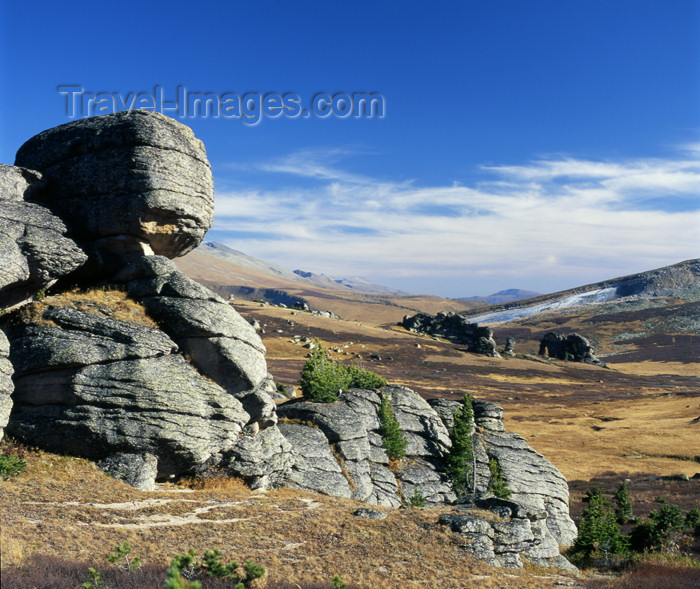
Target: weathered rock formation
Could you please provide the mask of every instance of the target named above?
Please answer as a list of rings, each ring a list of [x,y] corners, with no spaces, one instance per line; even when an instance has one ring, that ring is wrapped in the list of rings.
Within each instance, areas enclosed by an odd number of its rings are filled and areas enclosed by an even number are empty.
[[[423,312],[412,316],[406,315],[400,324],[405,328],[413,332],[443,337],[455,343],[465,345],[469,352],[495,357],[499,357],[491,328],[471,323],[461,315],[451,312],[445,313],[441,312],[434,316]]]
[[[294,460],[287,483],[294,487],[340,497],[360,499],[369,503],[396,507],[409,502],[416,492],[424,498],[427,506],[454,502],[457,498],[445,473],[445,458],[451,445],[448,430],[453,426],[453,413],[461,404],[453,400],[438,399],[427,402],[409,388],[389,386],[380,391],[355,389],[343,392],[337,402],[329,404],[312,403],[302,399],[290,401],[278,407],[279,428],[291,443]],[[473,402],[476,428],[473,437],[476,462],[475,493],[469,496],[464,515],[445,516],[445,521],[460,533],[469,532],[471,550],[495,566],[522,567],[521,555],[539,564],[562,566],[558,547],[571,545],[576,535],[576,528],[568,513],[568,487],[564,478],[554,466],[516,434],[504,432],[502,407],[479,400]],[[386,395],[407,438],[406,460],[391,464],[382,444],[378,414],[381,395]],[[492,475],[489,463],[495,459],[511,494],[510,501],[497,500],[489,491]],[[495,514],[492,521],[474,513],[474,509],[491,509]]]
[[[236,312],[230,304],[206,288],[190,279],[177,269],[171,261],[161,256],[149,256],[140,258],[119,272],[113,279],[116,284],[124,284],[129,296],[143,305],[147,313],[178,345],[197,369],[232,394],[239,396],[261,385],[267,374],[264,345],[253,327]]]
[[[0,250],[3,259],[0,265],[0,308],[4,309],[29,300],[38,292],[53,284],[59,278],[78,268],[87,258],[71,239],[65,238],[66,228],[62,221],[46,208],[28,201],[41,193],[46,188],[40,173],[31,170],[2,164],[0,168]]]
[[[262,342],[253,328],[224,300],[179,272],[167,258],[184,254],[198,244],[211,224],[213,208],[212,175],[203,146],[186,126],[154,113],[130,112],[77,121],[41,133],[21,146],[16,160],[36,170],[7,166],[0,168],[0,248],[4,261],[0,297],[1,308],[26,299],[88,261],[80,274],[70,274],[70,282],[92,289],[100,276],[124,293],[118,306],[131,308],[131,315],[117,317],[113,302],[103,301],[96,290],[93,303],[68,293],[5,316],[2,324],[9,341],[0,339],[0,432],[9,420],[8,430],[26,442],[52,450],[98,460],[105,469],[142,489],[152,488],[155,478],[220,469],[245,478],[256,488],[278,483],[290,468],[289,444],[276,427],[275,403],[268,394],[270,386]],[[59,216],[69,225],[69,234],[81,243],[88,256],[62,234],[67,230]]]
[[[596,355],[594,349],[586,338],[576,333],[571,334],[565,337],[559,333],[553,332],[548,332],[542,339],[540,343],[539,355],[546,355],[553,358],[593,364],[603,364]]]
[[[40,171],[46,182],[45,189],[32,195],[33,200],[47,207],[68,225],[70,234],[91,256],[90,270],[105,269],[116,271],[130,255],[158,254],[173,257],[183,255],[198,245],[211,225],[213,217],[213,181],[204,146],[185,125],[159,114],[142,111],[130,111],[74,121],[39,133],[21,146],[16,157],[16,165]]]
[[[512,336],[506,337],[506,342],[504,348],[504,355],[512,357],[515,355],[514,350],[516,342]]]
[[[493,515],[485,518],[483,512],[475,513],[468,508],[463,509],[464,513],[455,513],[443,514],[440,518],[440,523],[449,526],[451,530],[464,536],[466,540],[465,547],[478,558],[495,567],[523,568],[523,556],[531,563],[545,567],[559,567],[575,573],[577,570],[564,556],[560,555],[547,533],[543,533],[542,525],[547,518],[543,512],[526,508],[515,502],[497,499],[476,500],[473,505],[476,509],[492,511]]]
[[[310,402],[303,399],[293,400],[278,406],[279,428],[290,441],[296,458],[289,481],[292,486],[340,497],[350,497],[374,504],[398,506],[409,499],[417,489],[429,504],[439,504],[456,499],[450,483],[434,462],[441,457],[450,445],[449,434],[439,417],[421,397],[409,389],[401,387],[388,387],[380,391],[355,389],[343,392],[338,402],[327,404]],[[377,413],[381,400],[380,394],[388,397],[397,419],[408,440],[406,452],[409,458],[398,472],[393,472],[379,432],[380,425]]]
[[[37,304],[36,314],[24,313],[4,324],[10,343],[10,358],[15,371],[14,409],[7,429],[12,436],[53,451],[100,460],[117,453],[148,453],[157,457],[159,477],[190,472],[203,465],[215,454],[232,447],[249,419],[240,402],[216,384],[203,377],[178,352],[177,344],[157,328],[116,320],[104,315],[99,308],[86,310]]]
[[[571,545],[577,534],[576,528],[569,515],[569,492],[566,480],[556,467],[533,449],[518,434],[506,432],[502,422],[504,409],[492,403],[474,400],[473,404],[476,432],[473,438],[477,469],[477,498],[472,502],[473,507],[487,508],[502,516],[495,528],[492,522],[470,531],[468,535],[474,542],[473,546],[476,554],[498,566],[521,566],[519,553],[532,562],[561,566],[558,547]],[[510,502],[504,502],[487,496],[491,474],[489,464],[490,459],[495,459],[510,493]],[[456,401],[437,399],[430,403],[442,415],[449,415],[460,406]],[[469,526],[458,516],[457,520],[450,520],[450,525],[459,527],[460,534],[468,530]],[[523,538],[514,541],[507,536],[512,533]],[[469,521],[474,516],[465,516]]]

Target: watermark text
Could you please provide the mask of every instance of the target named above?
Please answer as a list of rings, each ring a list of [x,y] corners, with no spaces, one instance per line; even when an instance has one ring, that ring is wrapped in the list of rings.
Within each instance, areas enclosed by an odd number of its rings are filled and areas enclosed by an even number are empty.
[[[317,92],[307,100],[292,92],[251,92],[241,93],[229,92],[191,91],[182,85],[177,86],[174,92],[168,94],[161,85],[155,85],[152,90],[135,92],[97,91],[86,90],[82,85],[58,85],[57,90],[64,98],[66,115],[70,118],[81,118],[127,111],[140,110],[156,112],[176,118],[217,118],[240,120],[244,125],[255,126],[265,119],[292,118],[345,119],[349,118],[360,119],[384,118],[386,108],[384,96],[377,92]]]

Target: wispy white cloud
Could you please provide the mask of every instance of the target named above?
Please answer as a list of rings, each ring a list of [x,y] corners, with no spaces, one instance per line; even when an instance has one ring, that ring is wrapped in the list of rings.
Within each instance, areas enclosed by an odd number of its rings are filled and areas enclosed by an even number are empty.
[[[315,179],[310,189],[255,189],[217,194],[214,230],[230,232],[230,244],[248,253],[290,267],[301,267],[338,276],[361,275],[379,282],[415,278],[414,291],[442,292],[449,295],[475,294],[471,291],[456,292],[459,281],[485,285],[478,292],[509,286],[549,290],[659,266],[697,256],[700,246],[700,161],[687,159],[687,152],[676,159],[646,159],[606,162],[567,158],[541,160],[518,166],[484,166],[493,179],[472,185],[418,186],[408,183],[389,183],[342,171],[342,159],[350,154],[341,150],[300,152],[256,166],[263,171]]]

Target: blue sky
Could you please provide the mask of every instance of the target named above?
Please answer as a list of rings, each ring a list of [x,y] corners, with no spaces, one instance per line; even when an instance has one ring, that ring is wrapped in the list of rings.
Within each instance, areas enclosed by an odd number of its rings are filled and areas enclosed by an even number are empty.
[[[584,0],[421,2],[134,2],[104,3],[69,1],[60,3],[2,2],[0,161],[13,164],[16,148],[35,133],[70,120],[58,86],[75,85],[88,92],[153,93],[157,84],[167,97],[175,97],[179,85],[191,92],[297,94],[306,105],[316,93],[378,92],[385,98],[383,118],[266,118],[251,126],[234,117],[181,117],[206,144],[216,184],[216,219],[208,238],[292,269],[301,268],[340,277],[359,276],[407,291],[452,296],[484,294],[512,287],[548,292],[698,257],[700,246],[700,1]]]

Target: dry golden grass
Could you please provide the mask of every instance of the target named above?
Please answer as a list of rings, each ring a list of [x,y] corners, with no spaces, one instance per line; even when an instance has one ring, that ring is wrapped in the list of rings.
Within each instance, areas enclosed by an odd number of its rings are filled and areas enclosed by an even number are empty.
[[[628,374],[646,376],[652,376],[665,375],[669,374],[696,377],[700,377],[700,368],[698,363],[684,362],[656,362],[647,361],[643,362],[615,363],[615,369]]]
[[[135,554],[151,564],[168,564],[172,556],[192,548],[201,552],[218,547],[227,561],[249,559],[268,567],[270,579],[301,583],[314,581],[327,583],[336,574],[348,581],[376,589],[480,586],[498,588],[552,587],[559,574],[534,568],[506,575],[475,560],[460,547],[464,539],[438,523],[439,515],[453,508],[403,509],[378,508],[388,514],[385,520],[368,520],[351,515],[362,504],[355,501],[331,498],[288,489],[254,493],[238,482],[219,480],[198,490],[166,484],[154,492],[140,492],[104,475],[89,462],[36,451],[27,455],[28,468],[21,476],[0,483],[2,502],[2,567],[22,565],[34,553],[48,554],[107,568],[106,557],[115,545],[128,540]]]
[[[41,314],[47,309],[53,307],[65,307],[74,308],[86,313],[151,327],[158,328],[157,324],[147,315],[143,306],[128,297],[126,292],[116,289],[106,289],[97,288],[85,290],[75,290],[49,296],[42,299],[28,304],[7,315],[7,320],[16,314],[25,320],[52,326],[52,322],[42,319]]]
[[[631,400],[589,404],[576,407],[555,404],[543,414],[535,414],[527,404],[517,403],[510,406],[505,418],[506,429],[520,434],[536,449],[556,465],[569,480],[576,479],[589,480],[607,471],[661,475],[684,473],[691,477],[700,470],[696,457],[700,455],[698,443],[698,424],[692,421],[700,415],[700,398],[666,397],[648,395]]]

